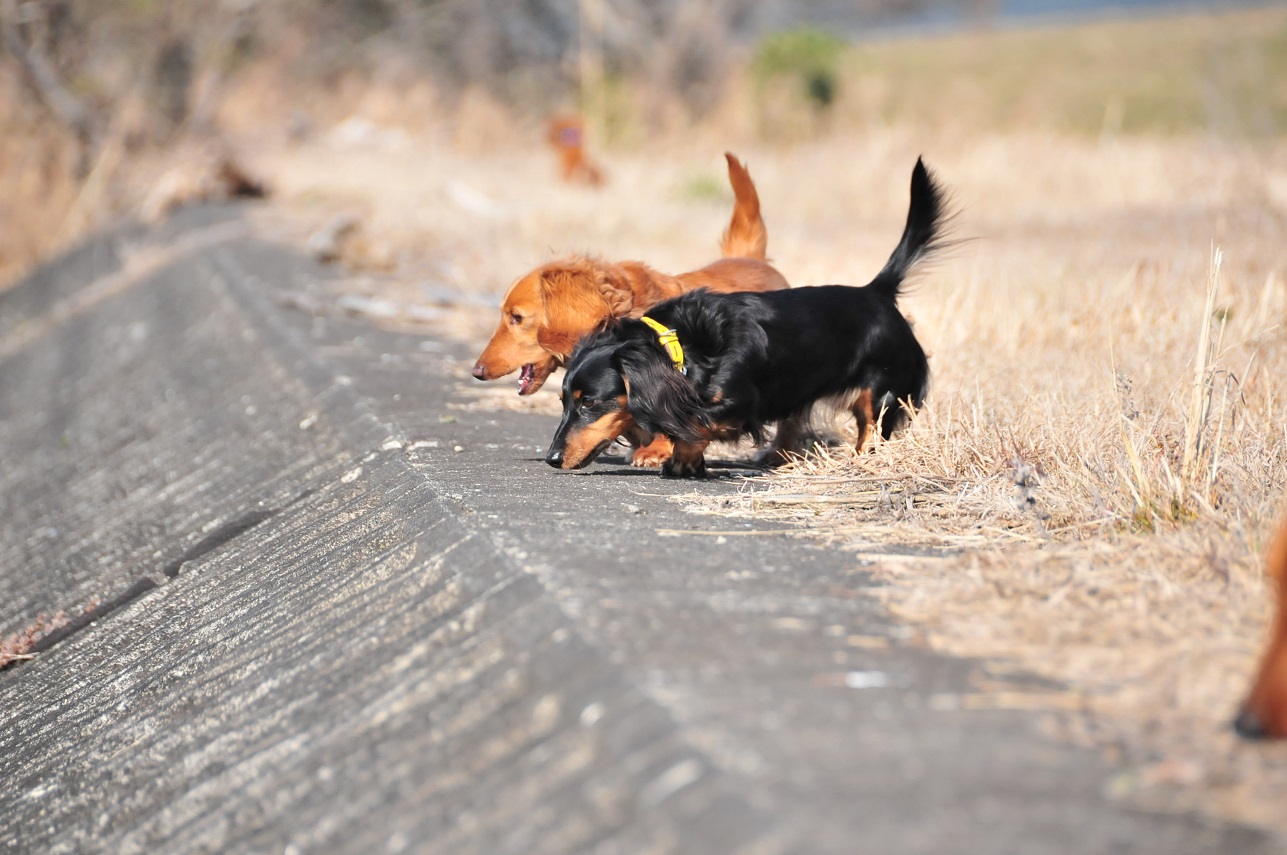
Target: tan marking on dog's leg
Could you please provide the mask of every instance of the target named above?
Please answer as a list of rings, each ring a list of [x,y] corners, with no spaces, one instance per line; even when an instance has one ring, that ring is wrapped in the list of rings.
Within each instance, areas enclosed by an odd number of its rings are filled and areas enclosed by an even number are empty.
[[[852,412],[855,418],[857,430],[856,450],[860,453],[864,450],[871,435],[875,420],[875,415],[873,411],[873,394],[871,389],[864,389],[860,393],[851,407]]]

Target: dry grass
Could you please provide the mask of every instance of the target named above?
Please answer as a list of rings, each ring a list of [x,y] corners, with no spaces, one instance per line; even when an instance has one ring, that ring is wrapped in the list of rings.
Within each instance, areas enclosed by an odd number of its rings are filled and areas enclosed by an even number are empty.
[[[908,432],[864,456],[840,449],[748,483],[741,496],[703,510],[792,521],[869,557],[884,600],[944,651],[987,657],[1067,683],[1080,711],[1058,725],[1065,736],[1104,747],[1129,763],[1119,787],[1145,801],[1203,800],[1235,815],[1278,823],[1273,807],[1287,791],[1287,759],[1278,751],[1235,745],[1225,725],[1248,677],[1268,614],[1258,556],[1281,504],[1287,473],[1287,417],[1279,380],[1287,371],[1287,273],[1279,239],[1287,219],[1287,148],[1278,143],[1222,144],[1187,139],[1090,141],[1036,133],[926,141],[906,130],[829,139],[790,149],[741,148],[760,186],[771,231],[770,250],[795,284],[866,281],[893,245],[906,207],[906,173],[919,150],[956,192],[960,246],[916,283],[904,304],[932,355],[933,384],[928,404]],[[411,167],[416,155],[347,156],[346,185],[335,184],[328,158],[293,157],[286,198],[303,207],[368,200],[373,231],[403,252],[404,276],[366,280],[357,290],[414,303],[436,263],[460,289],[501,293],[516,274],[559,250],[594,248],[612,257],[642,257],[670,270],[713,258],[726,202],[685,193],[695,175],[716,173],[717,150],[700,166],[693,151],[615,157],[613,183],[600,193],[558,186],[550,159],[538,149],[483,161],[438,148],[423,155],[433,166]],[[502,381],[466,406],[553,410],[553,388],[526,402]],[[458,335],[480,343],[494,319],[488,311],[450,320]],[[495,205],[470,212],[451,196],[451,181],[464,184]],[[971,701],[1067,708],[1067,695]],[[928,550],[932,558],[891,560],[880,556],[887,548]]]
[[[1082,26],[967,32],[947,37],[921,38],[863,44],[847,52],[846,82],[840,106],[845,121],[915,125],[936,130],[980,126],[1012,132],[1041,127],[1063,133],[1094,136],[1104,133],[1176,134],[1205,129],[1224,135],[1270,135],[1287,127],[1287,88],[1266,83],[1287,76],[1287,28],[1281,7],[1228,14],[1198,11],[1168,17],[1115,20]]]
[[[1281,143],[1223,144],[1191,139],[1090,141],[1036,133],[929,140],[894,129],[862,138],[832,137],[784,150],[740,146],[759,184],[770,226],[770,251],[796,285],[865,281],[889,253],[905,213],[907,172],[920,151],[956,192],[960,246],[919,280],[904,303],[931,355],[932,389],[927,408],[904,435],[861,456],[839,449],[746,484],[740,496],[711,505],[681,496],[695,511],[786,520],[859,554],[892,612],[917,625],[934,648],[1053,678],[1068,691],[1028,695],[982,691],[952,703],[1048,709],[1058,736],[1101,748],[1124,765],[1114,789],[1135,802],[1168,809],[1196,807],[1284,828],[1279,808],[1287,791],[1287,759],[1282,748],[1240,745],[1226,725],[1251,673],[1269,608],[1259,558],[1287,484],[1287,413],[1279,379],[1287,373],[1287,267],[1279,243],[1287,215],[1287,150]],[[299,156],[290,198],[306,208],[331,197],[353,205],[374,187],[397,187],[369,197],[372,232],[401,247],[404,276],[366,280],[359,290],[413,303],[437,269],[457,288],[500,294],[515,275],[558,250],[594,248],[612,257],[642,257],[670,270],[713,258],[726,202],[685,193],[695,175],[716,173],[717,149],[703,166],[687,151],[615,156],[613,184],[600,193],[557,185],[552,164],[539,150],[484,160],[436,149],[433,169],[354,156],[343,193]],[[503,382],[465,406],[553,409],[554,385],[524,402]],[[494,316],[485,312],[426,326],[482,343]],[[462,182],[498,206],[473,214],[450,197],[449,182]]]
[[[882,598],[894,613],[926,629],[930,645],[947,652],[984,657],[1065,683],[1079,711],[1061,714],[1060,735],[1103,748],[1127,764],[1117,789],[1141,803],[1172,808],[1190,805],[1285,828],[1280,808],[1287,791],[1287,752],[1238,744],[1226,726],[1249,678],[1269,614],[1259,556],[1281,509],[1287,477],[1287,416],[1280,379],[1287,374],[1287,266],[1278,237],[1287,221],[1287,204],[1264,189],[1283,177],[1283,146],[1223,147],[1197,141],[1140,141],[1102,145],[1034,136],[972,141],[943,156],[927,153],[964,206],[957,234],[976,239],[924,279],[905,304],[932,356],[932,391],[925,410],[905,434],[860,456],[848,449],[811,456],[771,477],[748,482],[739,498],[706,505],[704,512],[791,521],[868,558]],[[999,699],[998,703],[1067,710],[1066,694]],[[890,551],[927,550],[929,558],[884,557]],[[815,245],[815,261],[842,258]]]
[[[67,219],[75,200],[76,186],[70,174],[77,153],[71,139],[34,112],[18,107],[24,95],[14,77],[0,73],[0,185],[6,189],[0,196],[0,284],[9,281],[64,245],[68,238]]]

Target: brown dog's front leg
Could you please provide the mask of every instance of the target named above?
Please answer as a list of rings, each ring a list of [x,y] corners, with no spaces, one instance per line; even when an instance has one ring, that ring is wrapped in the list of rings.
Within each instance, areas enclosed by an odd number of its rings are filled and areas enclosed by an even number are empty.
[[[706,468],[703,453],[708,443],[691,444],[675,441],[671,458],[663,465],[661,473],[662,477],[706,477]]]
[[[652,441],[646,444],[636,444],[631,457],[631,465],[635,467],[654,467],[661,466],[671,459],[673,446],[671,440],[663,435],[657,435]]]

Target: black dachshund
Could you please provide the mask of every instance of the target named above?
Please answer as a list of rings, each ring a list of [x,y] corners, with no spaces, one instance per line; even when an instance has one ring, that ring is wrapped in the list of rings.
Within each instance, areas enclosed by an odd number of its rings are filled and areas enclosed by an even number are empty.
[[[824,399],[852,412],[857,422],[859,449],[877,424],[886,439],[923,403],[928,381],[928,359],[895,302],[908,270],[940,245],[946,195],[918,158],[912,174],[910,211],[901,240],[881,272],[865,287],[834,285],[759,293],[714,294],[701,289],[656,305],[645,318],[620,320],[584,339],[572,355],[563,384],[563,414],[545,462],[569,470],[586,466],[618,436],[646,442],[659,433],[674,441],[673,457],[663,465],[663,476],[699,476],[705,474],[704,449],[713,440],[732,440],[746,434],[761,442],[766,424],[778,424],[771,451],[779,456],[797,447],[813,404]]]

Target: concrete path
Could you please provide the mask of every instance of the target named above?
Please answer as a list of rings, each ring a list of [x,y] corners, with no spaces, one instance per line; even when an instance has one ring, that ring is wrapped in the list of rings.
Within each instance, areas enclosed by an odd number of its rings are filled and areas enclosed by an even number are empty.
[[[1189,817],[1130,813],[1103,797],[1110,770],[1095,755],[1042,739],[1035,716],[1011,711],[964,711],[942,702],[968,690],[974,663],[924,653],[863,592],[869,582],[852,557],[738,522],[689,514],[665,496],[695,489],[617,464],[560,474],[539,462],[552,418],[448,409],[462,394],[466,349],[286,308],[282,293],[315,290],[328,273],[264,239],[230,209],[186,212],[158,233],[121,230],[55,263],[0,298],[0,635],[62,608],[70,621],[35,659],[0,671],[0,852],[686,853],[1255,853],[1284,851],[1261,833]],[[697,484],[707,494],[737,490],[736,478]]]

